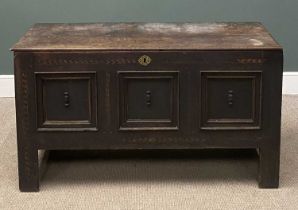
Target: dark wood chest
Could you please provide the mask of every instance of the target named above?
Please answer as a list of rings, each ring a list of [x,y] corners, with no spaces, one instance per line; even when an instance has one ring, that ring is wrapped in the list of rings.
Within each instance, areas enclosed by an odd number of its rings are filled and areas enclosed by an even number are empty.
[[[105,23],[101,24],[35,24],[12,49],[14,52],[19,170],[20,191],[35,191],[39,189],[37,150],[79,149],[190,149],[215,148],[258,148],[260,158],[259,179],[259,187],[278,187],[279,168],[281,100],[283,57],[282,48],[276,43],[260,23],[220,23],[208,24],[182,23],[178,24],[140,23]]]

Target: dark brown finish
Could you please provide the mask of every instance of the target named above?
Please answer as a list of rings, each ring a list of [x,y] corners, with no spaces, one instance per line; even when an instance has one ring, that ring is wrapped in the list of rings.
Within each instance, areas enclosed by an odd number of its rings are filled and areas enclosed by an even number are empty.
[[[282,83],[283,53],[281,48],[271,37],[260,23],[173,24],[152,24],[138,23],[126,24],[36,24],[14,48],[18,151],[20,191],[39,191],[38,161],[37,155],[38,150],[93,149],[110,150],[129,149],[156,150],[163,149],[254,148],[258,150],[260,156],[259,187],[278,187],[279,172],[281,94]]]
[[[86,72],[82,73],[78,72],[62,72],[50,73],[39,72],[35,73],[36,77],[37,110],[38,118],[38,130],[62,130],[74,128],[84,130],[97,130],[97,99],[96,76],[96,72]]]
[[[201,71],[201,96],[202,100],[201,107],[201,129],[260,129],[261,107],[261,71],[257,72],[251,71],[246,72],[244,71],[240,72],[210,71]]]
[[[119,95],[120,99],[119,108],[120,112],[119,116],[120,126],[120,130],[178,130],[179,102],[179,81],[178,72],[161,72],[157,71],[143,72],[132,72],[118,71],[119,83]]]

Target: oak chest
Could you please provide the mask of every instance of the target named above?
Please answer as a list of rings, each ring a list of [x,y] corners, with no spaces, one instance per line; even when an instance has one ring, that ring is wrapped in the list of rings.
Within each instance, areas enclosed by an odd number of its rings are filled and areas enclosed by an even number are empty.
[[[283,59],[282,49],[260,23],[135,23],[93,23],[91,24],[35,24],[12,49],[14,53],[19,173],[19,186],[21,191],[39,191],[38,150],[81,149],[190,149],[215,148],[256,148],[259,153],[259,187],[278,187],[279,179],[280,130]]]

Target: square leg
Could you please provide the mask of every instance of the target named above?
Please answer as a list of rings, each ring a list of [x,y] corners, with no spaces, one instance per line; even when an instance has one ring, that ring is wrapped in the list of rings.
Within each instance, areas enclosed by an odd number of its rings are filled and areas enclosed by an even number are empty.
[[[259,149],[259,175],[258,179],[260,188],[278,188],[279,184],[279,175],[280,155],[280,151],[279,147],[271,145],[267,145],[266,147],[264,146]]]
[[[27,145],[28,146],[20,147],[18,149],[18,162],[19,182],[19,187],[20,191],[25,192],[38,192],[39,190],[39,173],[38,154],[38,150],[34,148],[30,145],[31,146]]]

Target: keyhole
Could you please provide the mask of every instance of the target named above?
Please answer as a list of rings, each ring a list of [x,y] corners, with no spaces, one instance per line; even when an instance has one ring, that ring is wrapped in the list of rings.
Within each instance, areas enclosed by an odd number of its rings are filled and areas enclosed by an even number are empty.
[[[144,65],[142,66],[146,66],[151,62],[151,58],[149,56],[145,55],[141,56],[138,60],[139,64]]]

